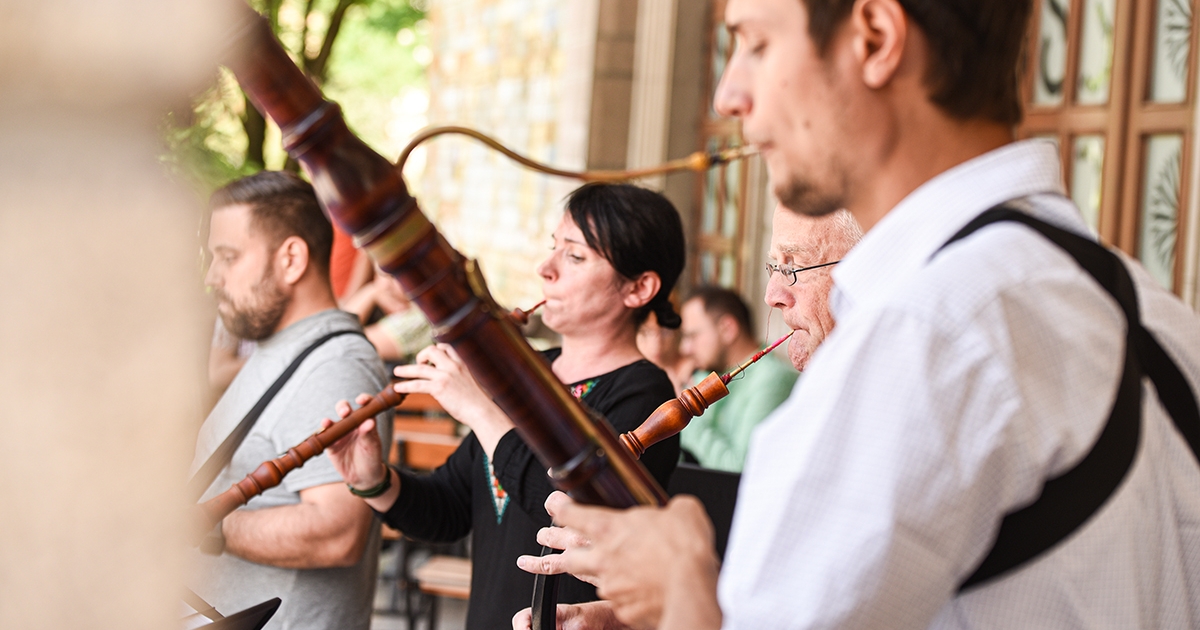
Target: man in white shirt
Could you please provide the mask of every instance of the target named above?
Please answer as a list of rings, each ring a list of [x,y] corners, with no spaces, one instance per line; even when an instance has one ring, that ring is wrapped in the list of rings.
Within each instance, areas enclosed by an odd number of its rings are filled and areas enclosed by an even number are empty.
[[[560,610],[565,627],[754,628],[1200,628],[1200,464],[1147,381],[1143,381],[1131,466],[1097,511],[1062,541],[1011,571],[959,592],[990,550],[1006,516],[1037,501],[1047,483],[1081,464],[1105,431],[1123,373],[1127,319],[1119,306],[1065,251],[1034,230],[1009,222],[990,225],[944,248],[957,232],[989,208],[1003,204],[1077,235],[1088,231],[1062,188],[1057,149],[1045,141],[1013,142],[1020,115],[1016,68],[1031,3],[1025,0],[729,0],[725,18],[738,44],[717,92],[717,110],[741,118],[745,139],[761,148],[777,196],[795,213],[822,214],[844,205],[868,232],[835,271],[831,304],[838,326],[816,353],[794,395],[759,427],[752,442],[724,566],[710,550],[711,527],[695,500],[675,499],[666,509],[640,508],[623,512],[575,505],[559,493],[547,505],[565,530],[544,531],[541,538],[569,550],[556,560],[525,567],[590,575],[608,603]],[[1191,403],[1200,387],[1200,320],[1131,261],[1125,260],[1140,302],[1141,320],[1178,366]]]

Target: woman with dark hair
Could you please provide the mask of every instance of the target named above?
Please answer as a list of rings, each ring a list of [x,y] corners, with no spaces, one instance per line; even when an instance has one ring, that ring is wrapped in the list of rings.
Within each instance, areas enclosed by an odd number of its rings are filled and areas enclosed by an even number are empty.
[[[455,417],[473,430],[447,462],[428,476],[416,476],[381,465],[383,451],[371,420],[327,451],[348,484],[390,525],[417,539],[437,542],[457,540],[472,533],[473,572],[467,622],[468,629],[508,628],[513,614],[529,605],[534,577],[516,567],[519,555],[541,553],[535,534],[552,522],[542,504],[553,490],[543,466],[513,429],[513,423],[478,386],[452,347],[441,343],[419,352],[416,364],[398,367],[394,374],[407,380],[395,385],[397,392],[429,392]],[[679,327],[679,317],[667,298],[684,266],[684,239],[679,214],[660,194],[630,185],[591,184],[571,193],[549,257],[538,267],[546,300],[542,316],[544,324],[562,336],[562,346],[543,353],[556,376],[586,405],[607,419],[618,433],[633,430],[663,402],[676,396],[670,378],[637,351],[637,329],[652,311],[662,326]],[[640,460],[665,488],[679,456],[678,436],[649,448]],[[563,575],[558,597],[564,604],[596,600],[595,587]],[[341,417],[349,413],[348,403],[337,407]]]

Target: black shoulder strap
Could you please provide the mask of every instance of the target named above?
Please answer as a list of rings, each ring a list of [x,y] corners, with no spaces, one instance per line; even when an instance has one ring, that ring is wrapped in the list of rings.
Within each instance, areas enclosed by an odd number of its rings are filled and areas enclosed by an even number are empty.
[[[959,586],[959,593],[1016,569],[1066,539],[1100,509],[1128,474],[1136,454],[1140,433],[1142,376],[1150,377],[1161,402],[1200,463],[1200,415],[1195,394],[1181,371],[1141,322],[1138,301],[1132,279],[1120,258],[1098,243],[1046,223],[1011,208],[1001,206],[986,211],[953,236],[940,250],[989,224],[1008,220],[1029,226],[1065,251],[1118,302],[1128,320],[1123,374],[1110,417],[1091,451],[1073,468],[1045,482],[1042,493],[1033,504],[1004,516],[994,546],[970,577]]]
[[[307,356],[326,342],[334,338],[348,334],[363,336],[362,332],[355,330],[343,330],[330,333],[316,340],[296,357],[219,446],[214,451],[188,482],[188,495],[192,501],[198,501],[220,472],[228,465],[237,449],[247,436],[263,411],[298,368]]]

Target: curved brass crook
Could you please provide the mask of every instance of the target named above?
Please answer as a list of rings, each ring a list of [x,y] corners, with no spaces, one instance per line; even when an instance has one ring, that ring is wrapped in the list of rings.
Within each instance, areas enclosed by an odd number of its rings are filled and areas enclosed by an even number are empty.
[[[622,170],[570,171],[552,167],[517,153],[493,138],[476,130],[459,126],[441,126],[423,129],[405,147],[396,163],[397,168],[402,171],[412,151],[423,142],[439,135],[450,134],[466,135],[477,140],[528,168],[548,174],[590,182],[619,182],[682,170],[703,171],[717,165],[730,162],[757,154],[757,149],[749,145],[724,149],[710,153],[699,151],[684,158],[669,161],[661,165],[638,169]]]

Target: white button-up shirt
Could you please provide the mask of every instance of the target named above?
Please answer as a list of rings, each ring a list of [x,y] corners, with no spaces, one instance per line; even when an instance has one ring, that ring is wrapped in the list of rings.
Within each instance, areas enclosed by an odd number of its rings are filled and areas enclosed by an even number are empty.
[[[838,325],[817,353],[793,394],[756,432],[749,455],[719,589],[726,628],[756,630],[775,628],[1200,628],[1200,467],[1146,384],[1141,440],[1132,471],[1101,511],[1065,542],[1013,573],[957,597],[955,590],[989,551],[1003,515],[1035,501],[1044,481],[1072,468],[1090,450],[1110,412],[1122,366],[1125,322],[1116,304],[1067,254],[1026,226],[994,223],[931,257],[945,241],[981,212],[1004,201],[1071,232],[1088,233],[1079,213],[1063,193],[1056,147],[1043,141],[1017,142],[953,168],[918,188],[883,218],[835,270],[832,305]],[[1131,262],[1144,321],[1200,392],[1200,319]]]

